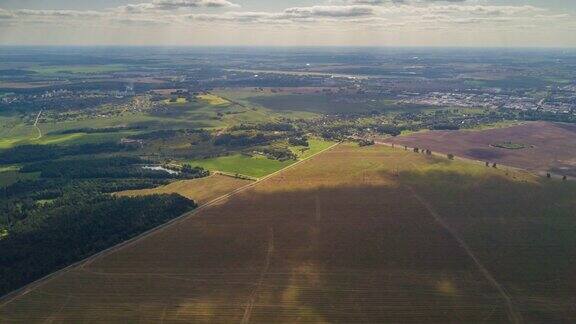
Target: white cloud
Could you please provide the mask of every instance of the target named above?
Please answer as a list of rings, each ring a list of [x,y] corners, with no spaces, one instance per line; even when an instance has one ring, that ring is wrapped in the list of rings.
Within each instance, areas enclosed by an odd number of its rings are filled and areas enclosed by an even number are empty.
[[[76,19],[83,23],[86,19],[112,19],[119,21],[126,19],[145,21],[164,20],[169,16],[174,24],[186,21],[220,21],[250,23],[269,23],[275,20],[303,22],[344,22],[352,20],[370,22],[377,24],[383,20],[401,23],[408,19],[412,21],[432,21],[431,17],[444,17],[435,21],[446,23],[464,20],[482,22],[498,17],[500,21],[507,18],[519,18],[532,19],[536,17],[540,20],[557,18],[559,15],[547,15],[546,10],[532,6],[507,6],[429,3],[434,1],[427,1],[428,4],[405,4],[391,3],[387,0],[346,0],[365,4],[347,5],[331,5],[288,8],[282,11],[274,12],[250,12],[234,10],[217,13],[191,13],[180,9],[201,8],[225,8],[234,9],[238,6],[228,0],[156,0],[152,2],[128,5],[103,11],[49,10],[32,10],[24,9],[11,11],[0,9],[0,19],[17,19],[23,22],[29,22],[35,19],[41,20],[53,19],[55,23],[67,19],[72,20]],[[388,5],[370,5],[386,3]],[[562,14],[563,18],[568,15]]]
[[[197,8],[201,7],[212,8],[239,7],[239,5],[226,0],[154,0],[152,5],[159,9],[165,10],[169,10],[183,8]]]
[[[0,8],[0,20],[3,20],[12,19],[16,17],[12,12],[5,10]]]
[[[80,17],[100,17],[105,15],[105,13],[97,11],[88,11],[66,10],[39,10],[21,9],[12,11],[12,13],[17,17],[56,17],[62,18],[73,17],[71,18]]]
[[[247,23],[270,24],[284,23],[292,21],[297,22],[306,22],[311,23],[325,21],[336,21],[349,20],[355,18],[374,18],[377,14],[375,8],[367,6],[313,6],[311,7],[298,7],[288,8],[280,12],[228,12],[220,14],[190,14],[185,17],[188,19],[194,21],[215,22],[213,21]]]
[[[226,0],[155,0],[150,3],[130,4],[118,7],[117,10],[121,12],[130,13],[144,13],[148,11],[164,11],[197,8],[238,8],[241,6]]]
[[[488,5],[481,1],[471,0],[467,1],[399,0],[340,0],[326,1],[324,5],[293,7],[271,12],[257,11],[244,11],[232,1],[224,0],[155,0],[144,3],[127,5],[100,11],[50,10],[10,10],[0,9],[0,21],[25,27],[42,24],[48,27],[65,26],[91,27],[95,33],[106,28],[133,26],[143,34],[157,30],[159,26],[173,30],[199,30],[204,30],[208,33],[227,31],[247,30],[270,34],[308,29],[306,37],[318,40],[327,35],[352,35],[356,38],[358,29],[370,33],[377,31],[398,33],[397,38],[404,34],[417,33],[425,34],[435,30],[447,33],[460,34],[468,30],[477,34],[482,32],[497,35],[498,31],[513,30],[523,30],[518,26],[539,26],[544,30],[565,30],[574,27],[569,14],[527,5]],[[178,37],[177,32],[170,32],[171,37]]]
[[[284,14],[288,16],[301,17],[339,17],[346,18],[351,17],[368,16],[372,16],[376,13],[376,9],[372,6],[360,5],[352,6],[354,5],[349,5],[345,6],[321,6],[303,7],[299,7],[289,8],[284,10]]]

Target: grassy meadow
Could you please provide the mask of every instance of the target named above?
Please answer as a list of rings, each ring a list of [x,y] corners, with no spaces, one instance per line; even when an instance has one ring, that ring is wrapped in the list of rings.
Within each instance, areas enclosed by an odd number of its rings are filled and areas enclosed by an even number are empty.
[[[162,102],[165,104],[170,105],[183,105],[189,102],[188,101],[186,98],[185,98],[180,97],[176,98],[176,101],[171,101],[171,99],[166,99]]]
[[[103,73],[107,73],[123,71],[127,70],[127,66],[119,64],[111,64],[107,65],[80,65],[76,66],[72,65],[60,66],[38,66],[30,68],[29,70],[37,73],[45,75],[67,73],[88,74]]]
[[[179,129],[185,128],[192,129],[221,129],[244,123],[263,123],[276,121],[282,118],[296,119],[305,118],[311,118],[318,115],[300,111],[274,111],[261,106],[250,103],[246,105],[230,100],[222,96],[229,92],[199,95],[198,100],[189,102],[184,98],[178,98],[177,102],[171,103],[168,98],[163,103],[167,108],[159,112],[132,112],[128,111],[115,115],[105,117],[85,115],[80,114],[77,118],[61,121],[40,121],[37,128],[26,122],[19,116],[0,114],[0,149],[5,149],[20,145],[37,144],[41,145],[50,144],[59,144],[66,145],[90,143],[98,143],[108,141],[117,141],[121,138],[139,133],[134,131],[90,134],[80,132],[69,134],[57,134],[62,131],[86,128],[105,128],[123,126],[137,126],[144,127],[148,130]]]
[[[231,155],[208,159],[193,160],[187,162],[195,166],[199,166],[212,171],[218,171],[230,174],[237,174],[257,178],[261,178],[284,168],[296,162],[293,160],[281,161],[270,159],[261,155],[250,156],[243,154],[235,154]],[[309,147],[289,147],[298,157],[298,159],[305,159],[332,146],[335,143],[319,139],[309,139]]]
[[[230,104],[230,101],[227,100],[219,96],[212,94],[204,94],[198,96],[198,99],[202,100],[213,106],[226,105]]]
[[[293,161],[280,161],[269,159],[263,156],[249,156],[241,154],[234,154],[234,155],[218,157],[216,158],[187,161],[192,165],[202,167],[211,171],[219,171],[231,174],[237,174],[251,177],[260,178],[274,172],[286,167],[293,163]]]

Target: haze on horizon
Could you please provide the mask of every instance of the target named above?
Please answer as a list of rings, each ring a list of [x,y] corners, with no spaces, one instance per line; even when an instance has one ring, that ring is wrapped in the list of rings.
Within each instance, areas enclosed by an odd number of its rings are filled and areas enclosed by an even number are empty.
[[[105,0],[96,2],[85,0],[0,0],[0,45],[145,45],[244,46],[441,46],[484,47],[576,47],[576,2],[569,0],[314,0],[275,1],[253,0]]]

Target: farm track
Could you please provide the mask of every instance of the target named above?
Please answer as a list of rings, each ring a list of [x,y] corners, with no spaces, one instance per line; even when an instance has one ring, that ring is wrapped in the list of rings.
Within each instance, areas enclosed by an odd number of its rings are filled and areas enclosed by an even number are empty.
[[[41,129],[37,126],[34,126],[37,132],[38,132],[38,136],[33,139],[34,140],[38,140],[42,138],[43,136]]]
[[[459,246],[463,249],[473,262],[483,276],[499,293],[506,305],[508,316],[511,322],[516,324],[523,323],[524,321],[520,313],[516,311],[512,297],[507,292],[505,288],[501,285],[481,262],[474,252],[457,231],[452,228],[434,208],[430,203],[426,200],[412,187],[408,185],[404,185],[422,206],[424,206],[429,213],[439,225],[443,228],[455,239]],[[374,141],[376,145],[382,145],[397,149],[396,145],[390,143]],[[471,163],[481,163],[482,161],[458,157],[459,160]],[[516,170],[527,171],[522,169],[512,167],[504,166],[510,170]],[[442,153],[433,152],[432,155],[441,157],[445,157]],[[415,168],[418,168],[413,162],[407,162]],[[410,152],[413,148],[407,147]]]
[[[519,187],[511,190],[512,177],[504,177],[504,172],[460,162],[451,163],[424,155],[376,146],[361,148],[351,144],[343,145],[223,203],[218,203],[202,213],[119,252],[70,271],[0,310],[0,315],[7,322],[127,322],[310,323],[329,322],[352,323],[412,322],[417,323],[505,323],[569,321],[574,318],[569,279],[557,276],[542,288],[547,294],[519,292],[518,287],[537,287],[544,283],[523,282],[523,258],[539,260],[540,251],[514,259],[514,251],[526,251],[524,237],[511,236],[525,226],[538,231],[539,223],[528,222],[539,212],[528,212],[541,189],[519,180],[513,182]],[[467,233],[486,237],[482,225],[495,223],[494,233],[507,241],[500,251]],[[500,208],[485,210],[477,206],[476,202],[498,207],[502,191],[513,193],[514,209]],[[494,253],[500,255],[510,252],[498,262],[493,262]],[[556,244],[540,252],[556,253]],[[552,193],[541,201],[558,201]],[[449,177],[436,177],[437,170],[448,173]],[[509,223],[500,223],[505,212]],[[558,270],[571,271],[558,263]]]
[[[306,162],[315,157],[338,146],[341,143],[337,143],[306,158],[296,162],[285,168],[270,174],[256,181],[217,198],[199,207],[192,211],[174,219],[164,224],[145,232],[129,240],[107,249],[46,276],[17,290],[0,297],[0,308],[4,307],[19,298],[27,294],[38,287],[55,279],[66,272],[76,268],[84,270],[97,260],[118,251],[131,246],[140,241],[148,237],[159,233],[167,229],[180,223],[204,210],[216,205],[228,199],[284,172]]]
[[[41,130],[38,126],[38,123],[43,111],[44,110],[40,110],[40,111],[36,117],[35,121],[33,125],[37,131],[38,132],[38,136],[32,140],[37,140],[41,139],[43,135]]]
[[[515,310],[511,296],[507,293],[505,289],[486,268],[464,240],[447,222],[443,220],[442,216],[431,206],[429,202],[422,198],[413,188],[408,186],[408,188],[416,199],[422,204],[439,225],[443,227],[457,242],[465,251],[472,260],[482,274],[500,294],[504,302],[505,302],[509,318],[511,322],[516,324],[523,323],[522,315]]]
[[[499,293],[506,305],[507,312],[511,323],[518,324],[524,322],[520,313],[516,311],[512,297],[508,294],[506,290],[494,277],[482,263],[474,252],[457,231],[452,228],[435,209],[430,203],[426,200],[412,187],[408,185],[404,185],[422,206],[424,206],[429,213],[439,225],[447,231],[451,235],[470,258],[483,276]],[[395,146],[389,143],[385,143],[375,142],[379,145],[383,145],[395,148]],[[473,162],[480,162],[465,158],[460,158],[464,161]],[[415,169],[419,168],[411,162],[409,162]],[[434,155],[442,155],[437,153]]]
[[[505,170],[520,172],[531,172],[527,170],[517,167],[502,164],[498,164],[498,168]],[[465,157],[455,156],[455,160],[458,160],[479,165],[483,165],[486,163],[483,161],[477,160]],[[375,141],[374,143],[377,145],[381,145],[397,149],[403,149],[404,145],[388,143],[389,142]],[[448,156],[443,153],[432,151],[432,155],[438,157],[446,158]],[[415,149],[415,147],[406,146],[406,150],[411,151]],[[422,154],[421,152],[417,154]]]
[[[270,234],[265,262],[264,266],[261,273],[255,288],[249,299],[245,309],[244,314],[241,321],[241,324],[245,324],[249,323],[255,303],[258,297],[263,284],[270,267],[271,259],[274,252],[274,230],[272,226],[270,229]]]

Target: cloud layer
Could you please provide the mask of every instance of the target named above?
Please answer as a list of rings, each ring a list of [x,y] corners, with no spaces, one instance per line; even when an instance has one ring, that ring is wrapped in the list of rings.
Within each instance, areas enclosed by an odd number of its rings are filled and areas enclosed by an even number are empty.
[[[567,34],[576,31],[576,24],[569,13],[528,5],[490,5],[486,1],[470,0],[326,0],[311,6],[289,7],[279,11],[248,11],[232,0],[153,0],[148,2],[121,6],[98,11],[92,10],[32,10],[24,9],[14,10],[0,9],[0,24],[13,28],[9,32],[16,33],[13,29],[41,25],[57,30],[59,26],[77,25],[82,28],[90,26],[92,33],[98,33],[98,29],[121,28],[125,26],[138,26],[144,34],[148,29],[160,26],[174,30],[189,30],[191,34],[200,30],[215,33],[244,30],[258,31],[269,36],[276,31],[285,38],[287,31],[315,30],[312,34],[304,35],[313,43],[314,36],[335,39],[354,35],[360,38],[359,32],[376,33],[387,33],[386,37],[397,39],[404,35],[411,37],[425,37],[433,31],[445,31],[446,38],[473,34],[477,37],[487,37],[479,33],[505,33],[511,31],[529,33],[555,32]],[[0,41],[7,36],[8,31],[0,31]]]

